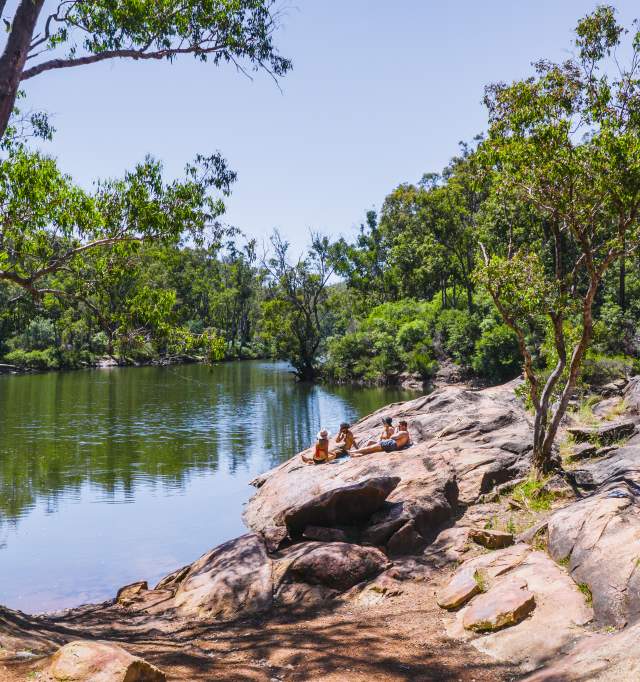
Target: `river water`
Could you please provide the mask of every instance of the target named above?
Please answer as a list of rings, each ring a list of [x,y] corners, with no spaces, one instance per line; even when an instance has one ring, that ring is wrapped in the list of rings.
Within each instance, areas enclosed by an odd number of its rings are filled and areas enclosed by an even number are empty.
[[[112,598],[119,586],[146,578],[150,584],[180,566],[191,562],[210,548],[245,531],[241,517],[243,506],[254,491],[248,481],[311,444],[321,425],[335,431],[340,421],[352,421],[390,402],[412,397],[398,389],[310,386],[294,382],[285,363],[254,361],[221,364],[214,367],[199,365],[113,369],[0,377],[0,604],[29,612],[49,611]]]

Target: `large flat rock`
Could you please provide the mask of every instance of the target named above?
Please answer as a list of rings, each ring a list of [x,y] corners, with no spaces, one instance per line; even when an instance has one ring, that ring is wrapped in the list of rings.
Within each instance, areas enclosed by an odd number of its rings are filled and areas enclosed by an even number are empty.
[[[595,493],[556,512],[548,521],[549,551],[555,560],[567,562],[573,579],[578,583],[587,586],[592,595],[596,619],[602,624],[620,627],[640,617],[640,568],[638,560],[640,556],[640,488],[630,480],[602,485]]]
[[[282,536],[278,529],[288,524],[300,532],[304,530],[302,520],[297,520],[291,510],[304,516],[312,499],[318,511],[317,501],[330,499],[335,490],[353,488],[373,479],[387,480],[397,479],[397,484],[388,496],[384,508],[371,513],[375,516],[367,525],[360,515],[358,522],[369,527],[364,541],[384,547],[393,554],[421,551],[453,515],[458,501],[468,505],[497,485],[525,474],[530,467],[531,428],[529,416],[514,396],[513,383],[476,392],[457,386],[440,389],[429,395],[382,409],[354,425],[353,430],[357,440],[363,442],[378,435],[382,417],[405,418],[409,423],[413,445],[399,452],[375,454],[317,466],[305,465],[297,455],[256,480],[257,492],[245,509],[245,520],[251,529],[267,538],[275,538],[274,547]],[[335,514],[336,525],[352,525],[357,513]],[[345,511],[353,507],[345,494]],[[304,518],[311,525],[328,525]]]

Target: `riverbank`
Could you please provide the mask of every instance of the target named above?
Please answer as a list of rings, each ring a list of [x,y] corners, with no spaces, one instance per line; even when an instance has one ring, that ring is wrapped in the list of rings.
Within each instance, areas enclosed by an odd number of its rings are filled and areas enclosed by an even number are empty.
[[[632,624],[639,614],[636,592],[640,496],[636,462],[640,454],[640,380],[634,380],[594,406],[587,426],[574,414],[560,445],[567,476],[536,485],[526,478],[530,463],[530,419],[514,395],[514,384],[478,391],[453,386],[411,401],[390,405],[359,421],[353,429],[360,440],[376,433],[381,416],[408,418],[414,444],[403,452],[373,455],[318,467],[304,466],[296,456],[254,481],[257,491],[244,512],[251,533],[217,547],[192,564],[172,573],[151,589],[144,583],[129,585],[111,602],[36,618],[4,612],[0,632],[7,675],[43,674],[49,665],[48,655],[64,642],[80,639],[113,641],[165,671],[168,679],[285,680],[497,680],[518,679],[545,665],[550,669],[535,680],[578,680],[634,680],[638,653],[622,643],[635,636]],[[39,658],[24,660],[27,649]]]

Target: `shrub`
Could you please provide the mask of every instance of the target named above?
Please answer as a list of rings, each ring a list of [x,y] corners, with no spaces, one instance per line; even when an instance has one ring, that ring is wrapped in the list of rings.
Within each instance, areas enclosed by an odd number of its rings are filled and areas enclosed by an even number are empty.
[[[50,348],[44,350],[25,351],[23,350],[15,350],[5,355],[5,362],[19,367],[39,370],[56,369],[60,367],[60,361],[54,349]]]
[[[475,350],[471,363],[473,370],[479,375],[493,382],[498,383],[509,380],[518,375],[521,370],[522,362],[516,336],[505,324],[497,324],[485,330],[475,346]]]

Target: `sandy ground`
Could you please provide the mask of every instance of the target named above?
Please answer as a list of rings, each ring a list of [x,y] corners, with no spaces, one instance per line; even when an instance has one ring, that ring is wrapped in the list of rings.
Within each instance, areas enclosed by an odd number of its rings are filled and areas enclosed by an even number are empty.
[[[145,658],[165,671],[169,680],[283,681],[370,682],[374,680],[407,681],[433,681],[498,682],[517,679],[517,672],[480,654],[471,646],[449,640],[443,631],[441,610],[435,605],[435,583],[406,581],[402,584],[403,594],[393,597],[380,597],[379,603],[333,602],[323,610],[296,614],[282,611],[262,620],[233,624],[215,624],[175,631],[169,636],[148,630],[135,633],[117,630],[100,633],[100,638],[117,640],[129,651]],[[47,659],[15,662],[6,659],[0,662],[0,679],[4,682],[12,682],[42,679],[41,671],[46,667]]]

